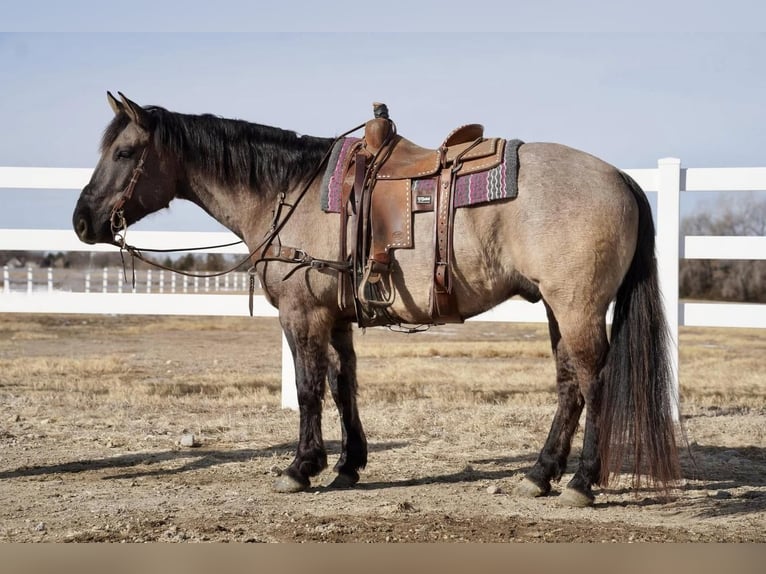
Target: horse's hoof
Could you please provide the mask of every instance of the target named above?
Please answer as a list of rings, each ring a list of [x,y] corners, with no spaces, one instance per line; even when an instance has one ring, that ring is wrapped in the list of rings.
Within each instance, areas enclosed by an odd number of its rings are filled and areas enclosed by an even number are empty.
[[[346,489],[354,487],[358,481],[358,479],[346,474],[338,473],[340,474],[330,475],[322,484],[322,486],[329,489]]]
[[[293,493],[305,491],[309,488],[310,484],[308,483],[303,483],[286,474],[282,474],[274,483],[274,491],[282,493]]]
[[[518,483],[514,489],[514,495],[527,498],[534,498],[544,496],[549,493],[543,489],[538,485],[529,479],[525,478],[519,483]]]
[[[582,508],[592,506],[594,503],[594,496],[585,494],[572,488],[566,487],[558,498],[559,503],[566,506],[578,508]]]

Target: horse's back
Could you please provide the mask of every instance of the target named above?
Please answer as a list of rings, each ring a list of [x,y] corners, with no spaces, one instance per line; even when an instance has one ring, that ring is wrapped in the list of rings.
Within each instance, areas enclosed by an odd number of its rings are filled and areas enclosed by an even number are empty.
[[[632,194],[621,173],[616,167],[590,154],[564,145],[551,143],[528,143],[520,147],[518,180],[519,194],[517,207],[524,209],[526,214],[545,225],[555,219],[559,224],[569,222],[567,226],[582,232],[597,232],[601,230],[595,217],[616,217],[626,211],[635,212],[635,203]]]

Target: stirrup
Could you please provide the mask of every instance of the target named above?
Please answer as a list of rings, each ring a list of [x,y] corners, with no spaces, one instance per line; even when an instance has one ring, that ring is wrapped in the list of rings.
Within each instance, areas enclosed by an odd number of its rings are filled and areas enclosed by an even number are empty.
[[[392,281],[390,272],[387,268],[385,272],[373,271],[376,262],[369,260],[364,275],[359,285],[357,292],[358,299],[366,306],[384,308],[389,307],[395,302],[396,296]],[[368,299],[366,292],[368,287],[382,298],[379,299]]]

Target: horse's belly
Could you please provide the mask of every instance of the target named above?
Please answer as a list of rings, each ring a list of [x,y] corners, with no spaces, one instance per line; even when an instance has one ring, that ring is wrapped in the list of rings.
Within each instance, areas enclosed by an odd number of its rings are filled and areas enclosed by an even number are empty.
[[[453,256],[449,267],[451,284],[456,296],[458,310],[463,317],[469,317],[487,310],[515,294],[511,282],[514,272],[509,252],[501,245],[493,244],[476,232],[480,229],[488,229],[500,215],[501,203],[466,209],[460,209],[456,212],[453,239]],[[413,323],[430,322],[430,310],[434,282],[435,256],[434,222],[432,213],[420,213],[414,215],[413,249],[399,249],[394,252],[394,280],[397,296],[391,310],[402,322]]]

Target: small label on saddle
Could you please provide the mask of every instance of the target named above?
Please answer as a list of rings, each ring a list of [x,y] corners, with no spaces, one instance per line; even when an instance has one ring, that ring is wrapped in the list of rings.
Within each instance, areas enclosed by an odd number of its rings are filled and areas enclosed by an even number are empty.
[[[421,205],[427,204],[431,204],[432,200],[431,196],[429,195],[419,195],[417,196],[416,197],[416,204]]]

